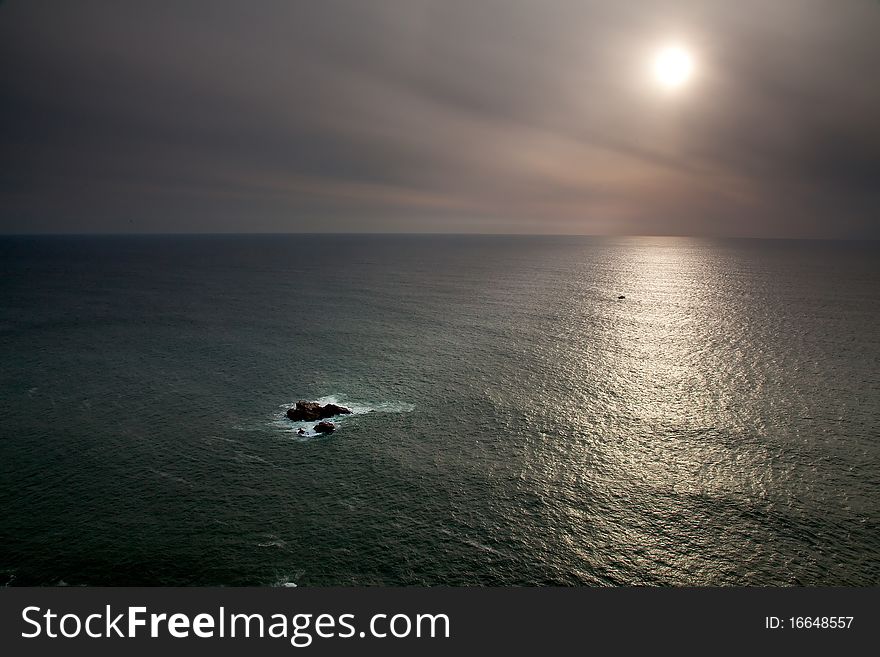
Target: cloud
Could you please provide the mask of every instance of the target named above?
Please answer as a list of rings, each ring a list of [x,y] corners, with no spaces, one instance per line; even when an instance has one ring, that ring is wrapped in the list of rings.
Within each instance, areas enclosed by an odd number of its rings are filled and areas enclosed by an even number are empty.
[[[880,89],[872,83],[880,8],[868,3],[781,0],[773,3],[675,2],[657,0],[640,3],[502,0],[414,0],[239,3],[227,1],[132,4],[93,2],[6,3],[0,10],[0,60],[8,62],[0,88],[0,231],[370,231],[616,233],[880,237],[873,166],[880,156]],[[672,35],[691,44],[700,62],[699,77],[679,98],[655,94],[644,73],[650,50]]]

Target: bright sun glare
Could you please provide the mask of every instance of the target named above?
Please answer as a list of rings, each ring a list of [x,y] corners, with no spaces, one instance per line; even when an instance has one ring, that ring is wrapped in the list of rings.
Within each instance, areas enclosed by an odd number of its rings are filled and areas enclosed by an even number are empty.
[[[655,80],[663,87],[672,90],[680,88],[687,84],[693,74],[695,66],[693,57],[689,51],[681,46],[667,46],[656,53],[653,60],[653,71]]]

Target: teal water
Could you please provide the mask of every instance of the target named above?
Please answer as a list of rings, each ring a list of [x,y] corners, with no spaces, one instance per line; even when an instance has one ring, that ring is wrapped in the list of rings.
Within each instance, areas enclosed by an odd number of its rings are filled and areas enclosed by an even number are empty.
[[[880,249],[876,243],[540,237],[368,236],[0,237],[0,581],[14,585],[247,585],[417,584],[422,585],[793,585],[880,583]],[[358,409],[328,437],[298,438],[283,411],[297,399],[327,398]]]

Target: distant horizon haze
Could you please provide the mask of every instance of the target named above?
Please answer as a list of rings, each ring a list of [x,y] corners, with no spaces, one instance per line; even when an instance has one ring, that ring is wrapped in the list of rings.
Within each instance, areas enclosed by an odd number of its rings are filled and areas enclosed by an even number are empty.
[[[523,233],[450,232],[380,231],[290,231],[282,232],[272,231],[180,232],[87,232],[22,232],[0,233],[0,238],[32,237],[36,238],[49,237],[183,237],[286,236],[324,236],[379,237],[383,236],[414,237],[456,237],[559,237],[609,239],[682,239],[720,241],[752,240],[759,241],[862,241],[873,242],[880,241],[880,237],[864,238],[853,237],[765,236],[740,235],[742,236],[685,234],[598,234],[576,233]]]

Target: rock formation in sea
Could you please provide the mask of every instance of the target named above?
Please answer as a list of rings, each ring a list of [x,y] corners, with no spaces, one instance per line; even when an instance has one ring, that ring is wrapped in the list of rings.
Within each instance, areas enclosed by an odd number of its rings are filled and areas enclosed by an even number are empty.
[[[322,420],[339,415],[349,414],[353,411],[345,407],[335,404],[330,403],[323,405],[317,402],[297,401],[295,407],[288,409],[286,413],[287,417],[294,421],[313,421]]]
[[[315,425],[314,430],[318,433],[331,433],[335,430],[336,426],[334,423],[326,421],[322,421]]]

